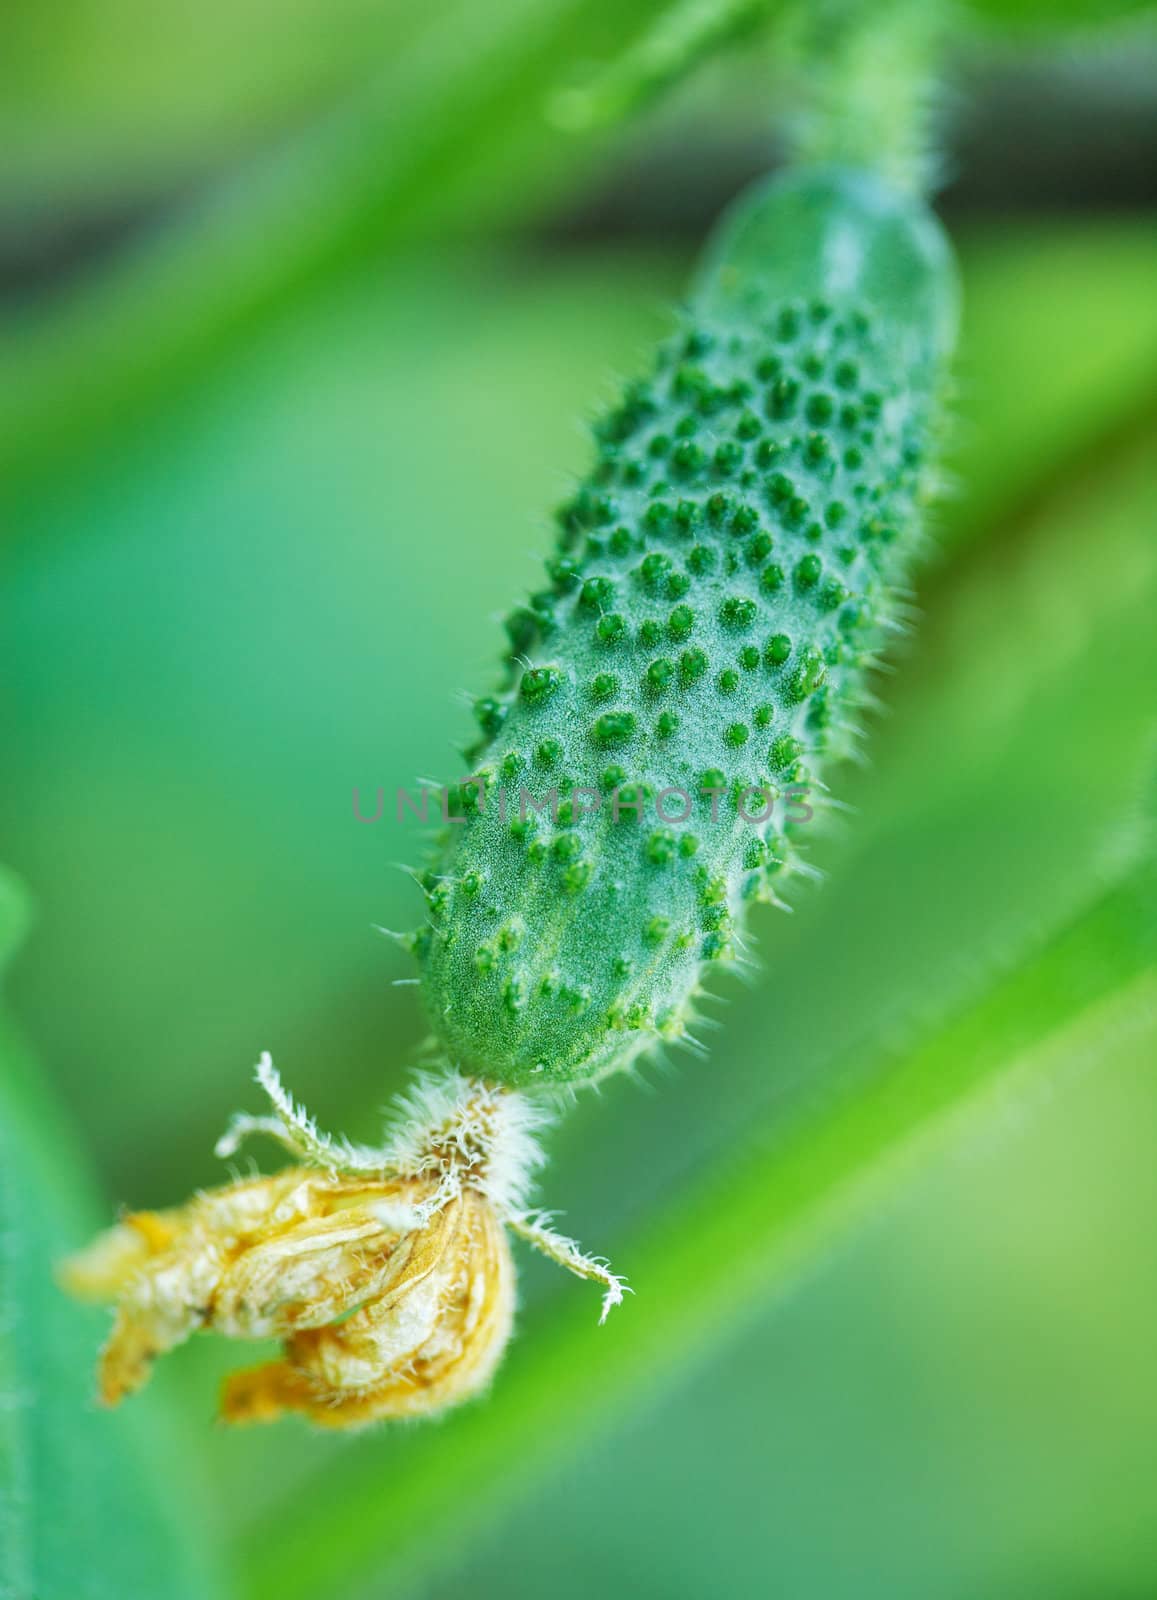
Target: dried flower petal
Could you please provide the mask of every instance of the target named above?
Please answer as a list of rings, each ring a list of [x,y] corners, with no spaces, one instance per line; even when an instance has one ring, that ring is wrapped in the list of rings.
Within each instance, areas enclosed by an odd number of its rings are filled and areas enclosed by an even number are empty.
[[[222,1411],[232,1421],[268,1420],[284,1411],[304,1412],[321,1425],[343,1427],[386,1418],[434,1412],[469,1398],[489,1382],[510,1336],[514,1309],[514,1266],[503,1230],[489,1205],[478,1196],[468,1195],[446,1207],[418,1239],[419,1243],[388,1290],[338,1324],[300,1331],[287,1342],[285,1359],[235,1375],[226,1385]]]
[[[515,1302],[515,1271],[504,1229],[507,1225],[576,1273],[604,1283],[604,1311],[622,1298],[623,1286],[614,1273],[524,1210],[530,1175],[542,1159],[534,1134],[543,1116],[525,1096],[458,1077],[424,1081],[407,1103],[391,1143],[377,1152],[327,1138],[286,1094],[267,1055],[257,1070],[274,1108],[274,1117],[236,1117],[218,1152],[231,1154],[248,1133],[272,1133],[303,1162],[272,1176],[238,1180],[169,1211],[132,1213],[63,1266],[62,1283],[80,1297],[116,1300],[116,1318],[98,1368],[101,1399],[112,1406],[145,1383],[154,1359],[200,1329],[239,1339],[282,1339],[283,1358],[236,1374],[225,1385],[221,1410],[229,1422],[267,1421],[294,1411],[324,1426],[349,1427],[385,1418],[436,1412],[476,1395],[491,1379],[510,1336]]]

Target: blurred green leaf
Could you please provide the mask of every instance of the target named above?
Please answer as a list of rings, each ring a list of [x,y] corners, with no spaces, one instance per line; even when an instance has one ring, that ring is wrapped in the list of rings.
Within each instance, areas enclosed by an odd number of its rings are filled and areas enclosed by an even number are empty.
[[[1152,18],[1157,12],[1152,0],[968,0],[969,9],[993,25],[1013,30],[1020,29],[1032,30],[1041,35],[1061,34],[1071,30],[1089,31],[1139,19]]]
[[[193,9],[176,0],[46,0],[42,5],[4,8],[0,30],[0,188],[8,199],[26,196],[68,204],[156,189],[198,176],[275,135],[285,124],[308,117],[414,36],[431,19],[393,0],[296,0],[277,8],[262,0],[206,0]]]
[[[53,1263],[83,1238],[90,1212],[72,1143],[36,1080],[33,1067],[9,1023],[0,1015],[0,1592],[9,1600],[210,1600],[222,1592],[214,1573],[211,1538],[181,1450],[160,1421],[154,1404],[124,1416],[98,1413],[92,1401],[93,1363],[104,1316],[71,1304],[53,1282]],[[0,879],[0,943],[15,931],[16,893],[7,877]]]
[[[318,281],[438,227],[446,250],[481,223],[526,216],[598,151],[548,128],[541,103],[561,61],[615,46],[651,13],[658,0],[636,0],[629,17],[615,0],[508,0],[499,7],[452,0],[390,48],[341,103],[202,194],[103,272],[90,273],[80,291],[8,327],[0,343],[0,467],[7,476],[34,463],[52,464],[85,439],[113,440],[141,411]]]
[[[1057,472],[1096,471],[1098,454],[1115,433],[1148,429],[1157,411],[1157,228],[1147,216],[1080,226],[1048,221],[1012,228],[989,223],[972,229],[966,237],[965,324],[956,374],[955,425],[949,442],[951,479],[958,488],[941,511],[936,547],[943,551],[976,532],[1022,512]]]
[[[12,956],[22,942],[28,925],[29,913],[27,898],[23,886],[16,877],[5,868],[0,867],[0,978]]]
[[[1145,1595],[1156,1571],[1157,1391],[1150,1374],[1157,1315],[1157,1248],[1154,1244],[1157,1006],[1140,1004],[1066,1037],[1051,1068],[1034,1079],[1013,1073],[958,1118],[946,1139],[786,1294],[775,1286],[659,1395],[621,1408],[587,1447],[576,1450],[479,1529],[444,1589],[467,1584],[476,1600],[578,1600],[629,1593],[644,1570],[648,1594],[745,1598],[755,1593],[847,1600],[982,1596],[987,1600],[1061,1600]],[[369,1573],[358,1600],[381,1592]]]

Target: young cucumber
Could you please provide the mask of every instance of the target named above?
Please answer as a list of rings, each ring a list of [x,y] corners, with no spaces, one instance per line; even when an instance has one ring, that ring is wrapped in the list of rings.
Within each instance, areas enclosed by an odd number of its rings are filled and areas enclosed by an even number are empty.
[[[807,168],[759,186],[723,221],[698,277],[683,331],[660,351],[651,379],[629,385],[621,402],[595,425],[596,465],[558,516],[560,533],[545,588],[507,618],[509,678],[503,691],[476,702],[483,738],[470,757],[478,780],[455,789],[439,862],[423,877],[430,919],[412,939],[432,1028],[447,1058],[475,1077],[510,1086],[587,1083],[625,1065],[656,1041],[683,1037],[708,970],[735,959],[747,903],[772,898],[794,864],[786,826],[822,773],[855,742],[865,678],[885,639],[918,542],[921,507],[928,498],[939,401],[955,328],[955,276],[948,244],[925,206],[862,172]],[[561,796],[556,822],[549,816],[550,790]]]

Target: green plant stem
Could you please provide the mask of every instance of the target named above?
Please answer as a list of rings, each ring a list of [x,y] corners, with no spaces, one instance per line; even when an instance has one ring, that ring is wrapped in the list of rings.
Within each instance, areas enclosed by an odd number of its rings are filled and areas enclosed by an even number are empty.
[[[740,36],[785,9],[785,0],[677,0],[622,55],[581,84],[558,90],[548,102],[548,113],[557,126],[576,132],[607,126],[621,120],[683,78],[696,66]]]
[[[926,195],[936,184],[939,171],[933,136],[936,110],[940,99],[939,66],[950,28],[950,9],[939,0],[883,0],[851,7],[843,0],[827,1],[792,13],[791,22],[801,83],[802,109],[791,122],[793,156],[796,161],[869,167],[906,192]]]
[[[554,94],[548,108],[555,125],[579,132],[616,123],[684,78],[713,54],[764,26],[778,29],[775,54],[792,62],[800,108],[789,121],[793,158],[802,163],[836,163],[872,169],[907,191],[925,194],[936,180],[937,165],[932,152],[932,120],[937,101],[938,64],[950,30],[950,10],[944,0],[815,0],[810,5],[780,0],[677,0],[622,55],[581,84]]]

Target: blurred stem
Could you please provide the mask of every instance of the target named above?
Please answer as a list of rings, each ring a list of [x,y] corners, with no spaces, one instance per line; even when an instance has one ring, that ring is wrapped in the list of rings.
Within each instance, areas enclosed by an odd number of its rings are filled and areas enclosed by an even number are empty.
[[[613,124],[688,75],[715,52],[765,24],[778,25],[775,55],[787,54],[795,64],[803,109],[793,118],[793,156],[800,162],[838,163],[873,168],[906,190],[925,193],[936,178],[936,165],[931,154],[931,115],[936,102],[936,66],[947,32],[947,0],[747,0],[676,0],[628,50],[584,84],[559,91],[548,107],[554,123],[576,132]]]
[[[680,80],[719,49],[786,8],[786,0],[677,0],[619,58],[595,74],[587,83],[558,91],[549,101],[548,112],[555,124],[570,131],[584,131],[618,122]]]
[[[926,195],[937,181],[939,168],[934,145],[935,113],[940,99],[939,64],[950,29],[950,7],[942,0],[877,0],[869,5],[849,5],[847,0],[822,0],[793,12],[788,27],[793,30],[803,82],[803,107],[791,128],[794,159],[801,162],[845,164],[871,168],[905,191]]]

